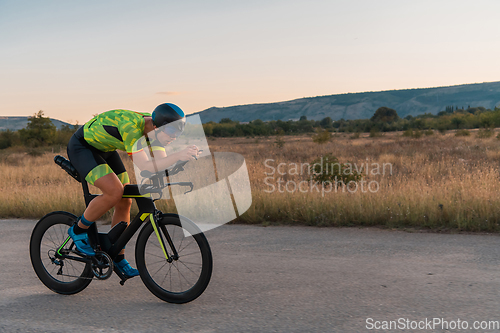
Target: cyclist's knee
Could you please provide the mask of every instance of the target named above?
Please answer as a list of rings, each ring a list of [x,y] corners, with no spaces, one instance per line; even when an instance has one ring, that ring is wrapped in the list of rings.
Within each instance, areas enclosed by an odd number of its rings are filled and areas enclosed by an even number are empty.
[[[123,186],[115,186],[112,188],[108,189],[108,191],[104,192],[103,190],[103,194],[106,194],[111,201],[113,202],[113,206],[114,206],[120,203],[122,199],[124,189]]]
[[[130,208],[132,204],[132,199],[130,198],[121,198],[117,205],[118,206],[122,209],[130,209]]]
[[[94,184],[102,191],[104,197],[106,197],[109,202],[114,206],[119,203],[122,198],[124,190],[123,186],[115,174],[109,174],[96,180]]]

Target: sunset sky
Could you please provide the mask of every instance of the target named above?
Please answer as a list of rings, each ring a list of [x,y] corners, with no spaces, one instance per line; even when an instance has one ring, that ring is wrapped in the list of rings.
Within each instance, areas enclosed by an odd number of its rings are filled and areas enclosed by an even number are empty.
[[[84,123],[94,114],[117,108],[151,112],[156,105],[165,102],[175,103],[188,113],[200,111],[210,107],[282,101],[305,97],[343,93],[441,86],[494,81],[500,81],[500,26],[498,19],[500,4],[499,0],[453,1],[403,1],[399,0],[319,1],[270,0],[238,1],[221,0],[205,1],[12,1],[0,0],[0,116],[27,116],[43,109],[46,116],[74,123]]]

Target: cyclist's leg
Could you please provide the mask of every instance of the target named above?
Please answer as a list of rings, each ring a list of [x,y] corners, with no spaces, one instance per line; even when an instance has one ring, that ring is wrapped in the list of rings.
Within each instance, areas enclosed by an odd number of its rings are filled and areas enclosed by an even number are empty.
[[[132,202],[132,198],[121,198],[114,207],[112,222],[112,227],[124,220],[128,225],[130,222],[130,210]],[[105,156],[106,161],[118,178],[123,186],[129,183],[129,178],[119,154],[116,151]],[[131,266],[129,262],[125,258],[125,249],[122,249],[114,260],[116,267],[128,278],[139,275],[139,271]]]
[[[102,194],[91,201],[84,213],[84,217],[89,221],[94,221],[98,219],[114,206],[122,199],[123,191],[123,186],[117,176],[111,170],[111,173],[104,174],[94,181],[93,184],[101,190]]]
[[[88,255],[94,255],[95,253],[90,244],[87,229],[99,218],[112,207],[121,199],[123,192],[123,187],[120,181],[106,162],[105,157],[110,154],[98,150],[86,143],[83,137],[83,130],[81,127],[72,137],[68,145],[68,156],[81,177],[85,179],[88,183],[92,184],[100,188],[103,194],[93,199],[79,220],[78,224],[71,227],[68,231],[78,250]]]
[[[78,224],[69,228],[68,233],[73,240],[78,250],[83,253],[90,256],[95,255],[95,252],[91,245],[87,231],[95,222],[99,218],[111,208],[112,208],[121,197],[123,193],[123,187],[114,173],[110,173],[101,177],[94,181],[94,185],[100,189],[103,194],[93,199],[89,204],[83,215],[79,219]]]
[[[130,222],[130,210],[132,203],[132,198],[121,198],[118,202],[114,207],[115,208],[113,214],[111,226],[113,227],[122,221],[126,222],[128,225]],[[123,186],[130,183],[128,174],[122,161],[117,151],[115,151],[106,156],[105,159],[108,164],[119,179]]]
[[[132,199],[128,198],[122,198],[114,207],[115,209],[113,213],[112,222],[112,227],[115,227],[114,226],[122,221],[126,222],[128,225],[130,222],[130,211],[132,203]]]
[[[105,163],[105,161],[100,155],[102,152],[90,146],[84,139],[83,128],[80,128],[71,138],[68,145],[68,156],[71,162],[78,172],[80,176],[92,184],[98,177],[96,175],[103,176],[103,170],[109,169]],[[78,224],[70,227],[68,233],[79,251],[87,255],[94,256],[95,252],[91,245],[87,230],[95,221],[94,216],[88,216],[90,212],[85,212],[79,219]]]

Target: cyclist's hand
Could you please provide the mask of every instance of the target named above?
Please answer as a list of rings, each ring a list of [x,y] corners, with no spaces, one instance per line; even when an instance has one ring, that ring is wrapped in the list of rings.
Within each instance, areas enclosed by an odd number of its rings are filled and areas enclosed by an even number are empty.
[[[190,160],[194,159],[198,156],[199,152],[199,150],[197,146],[195,145],[191,145],[193,146],[190,146],[181,151],[180,152],[180,159],[183,160]]]

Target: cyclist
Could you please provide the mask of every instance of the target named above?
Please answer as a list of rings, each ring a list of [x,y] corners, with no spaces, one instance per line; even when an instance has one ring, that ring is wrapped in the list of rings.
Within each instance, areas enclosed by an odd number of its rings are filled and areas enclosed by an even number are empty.
[[[95,197],[90,203],[76,224],[69,228],[68,233],[79,251],[90,256],[96,255],[90,243],[87,229],[111,208],[115,208],[112,219],[111,227],[122,221],[130,224],[130,211],[132,199],[123,197],[124,185],[129,184],[129,177],[116,149],[126,151],[137,167],[142,170],[156,171],[165,169],[179,160],[190,160],[199,154],[198,148],[194,145],[167,156],[162,147],[170,143],[183,132],[185,124],[185,114],[177,105],[166,103],[156,107],[152,114],[119,109],[108,111],[96,116],[79,129],[71,138],[68,145],[68,157],[82,178],[102,191],[102,195]],[[127,278],[139,275],[138,270],[132,267],[125,258],[123,249],[114,260],[116,266]],[[144,136],[148,138],[154,154],[154,162],[149,156],[149,149]]]

